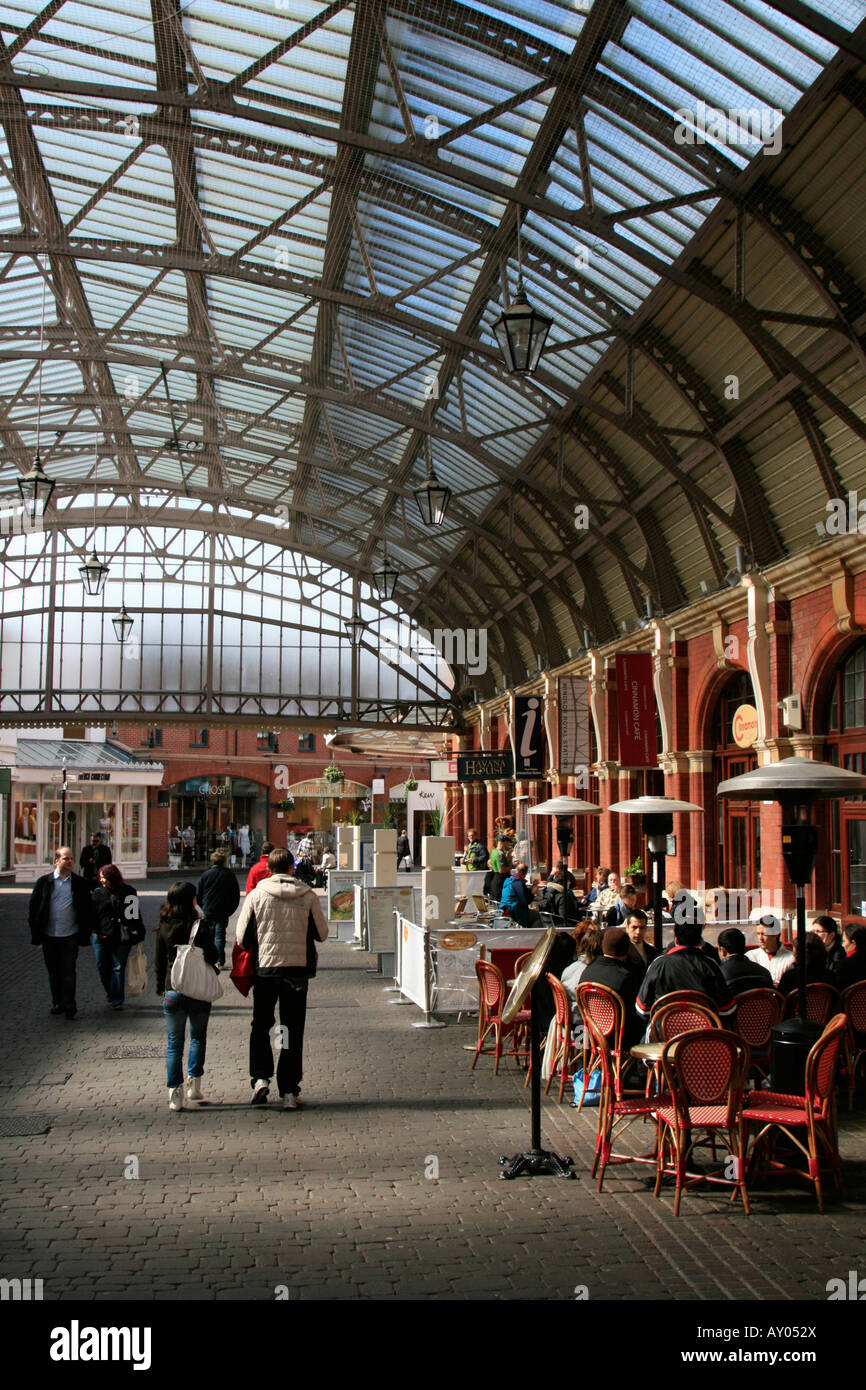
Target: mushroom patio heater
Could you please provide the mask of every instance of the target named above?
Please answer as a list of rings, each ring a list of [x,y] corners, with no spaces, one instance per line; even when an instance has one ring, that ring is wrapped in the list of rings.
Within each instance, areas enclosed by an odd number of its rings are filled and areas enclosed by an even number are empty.
[[[666,796],[646,795],[612,804],[609,810],[626,814],[641,814],[643,818],[642,830],[647,839],[648,852],[652,868],[652,892],[654,919],[654,945],[657,950],[663,950],[662,911],[662,894],[665,884],[665,864],[667,836],[673,832],[673,814],[678,813],[702,813],[702,808],[698,805]]]
[[[788,757],[719,783],[716,794],[742,800],[776,801],[782,806],[782,853],[796,893],[798,1017],[782,1022],[773,1029],[772,1052],[772,1080],[774,1090],[799,1094],[803,1092],[806,1056],[821,1033],[821,1027],[808,1021],[806,1013],[806,959],[805,885],[811,881],[818,844],[818,830],[811,820],[813,804],[819,800],[837,799],[866,792],[866,776],[802,757]]]
[[[577,798],[559,796],[527,809],[529,815],[550,815],[556,817],[556,840],[559,851],[566,868],[566,881],[563,902],[563,911],[566,929],[569,925],[568,902],[568,862],[574,839],[572,820],[576,815],[601,815],[601,808],[593,803]]]

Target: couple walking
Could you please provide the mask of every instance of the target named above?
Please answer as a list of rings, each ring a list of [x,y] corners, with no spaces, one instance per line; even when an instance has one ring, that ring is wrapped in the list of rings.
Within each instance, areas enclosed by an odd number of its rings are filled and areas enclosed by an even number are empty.
[[[328,926],[318,894],[292,876],[293,859],[285,849],[274,849],[268,857],[267,873],[244,899],[236,928],[236,943],[253,956],[253,1008],[249,1055],[253,1105],[266,1105],[274,1072],[272,1037],[277,1007],[280,1021],[276,1083],[285,1110],[298,1110],[302,1067],[308,981],[316,972],[316,941],[327,940]],[[171,989],[171,973],[180,946],[191,943],[201,948],[208,966],[218,967],[219,955],[212,931],[196,912],[196,890],[191,883],[175,882],[160,913],[156,952],[156,990],[163,998],[168,1033],[167,1070],[170,1110],[183,1110],[185,1101],[195,1107],[203,1099],[201,1086],[211,1002]],[[191,1028],[186,1084],[183,1079],[183,1053],[187,1020]]]

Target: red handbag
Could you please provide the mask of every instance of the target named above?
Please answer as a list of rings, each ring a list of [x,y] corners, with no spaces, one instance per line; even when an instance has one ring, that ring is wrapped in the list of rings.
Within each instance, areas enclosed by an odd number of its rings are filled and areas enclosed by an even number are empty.
[[[230,978],[237,989],[244,997],[248,996],[254,982],[255,970],[254,954],[235,942],[232,952],[232,968],[230,974]]]

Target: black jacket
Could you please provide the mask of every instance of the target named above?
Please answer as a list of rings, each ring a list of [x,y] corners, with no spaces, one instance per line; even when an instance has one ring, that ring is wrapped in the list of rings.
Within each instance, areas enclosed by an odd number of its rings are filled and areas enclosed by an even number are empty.
[[[601,956],[587,966],[579,983],[595,983],[605,986],[615,992],[622,999],[625,1009],[623,1040],[624,1046],[628,1048],[637,1043],[644,1032],[646,1025],[638,1015],[635,1008],[640,981],[640,975],[627,964],[626,959]]]
[[[124,893],[118,897],[107,888],[101,886],[93,892],[92,899],[96,916],[95,932],[102,938],[123,942],[131,941],[129,926],[139,919],[138,895],[136,889],[128,884],[124,884]]]
[[[732,993],[738,995],[755,988],[774,988],[772,976],[768,970],[745,955],[730,955],[720,962],[721,972]]]
[[[733,995],[718,965],[700,948],[677,945],[657,958],[648,969],[640,988],[636,1007],[641,1016],[648,1017],[655,1002],[668,993],[683,990],[695,990],[708,995],[723,1022],[734,1015],[735,1005]]]
[[[192,930],[198,924],[194,944],[203,950],[204,956],[208,964],[215,966],[219,963],[219,957],[211,930],[205,922],[196,920],[191,922],[160,923],[157,931],[155,957],[156,994],[163,994],[166,987],[171,988],[170,979],[171,967],[175,960],[178,946],[188,944]]]
[[[237,907],[240,899],[240,891],[237,879],[234,873],[223,865],[215,865],[200,876],[196,891],[196,900],[205,920],[217,922],[227,922]]]
[[[91,882],[98,881],[99,870],[112,862],[112,856],[109,847],[103,843],[98,846],[87,845],[82,849],[79,862],[83,877]]]
[[[50,904],[54,881],[54,871],[38,879],[34,886],[29,905],[29,922],[32,945],[42,944],[46,930],[50,923]],[[78,945],[88,945],[96,925],[96,914],[92,900],[91,891],[85,879],[73,872],[71,876],[72,884],[72,903],[78,929]]]
[[[832,981],[835,986],[840,990],[866,979],[866,951],[858,950],[851,955],[846,957],[845,961],[840,967]]]

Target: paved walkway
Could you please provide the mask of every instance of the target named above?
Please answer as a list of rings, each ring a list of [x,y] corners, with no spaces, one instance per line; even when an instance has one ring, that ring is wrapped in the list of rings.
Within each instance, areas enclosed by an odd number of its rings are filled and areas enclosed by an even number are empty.
[[[471,1021],[432,1031],[412,1028],[419,1011],[390,1004],[367,956],[337,942],[321,947],[319,975],[310,988],[303,1112],[250,1108],[246,1058],[250,1005],[233,989],[215,1006],[209,1031],[205,1109],[174,1114],[167,1109],[161,1005],[152,990],[116,1015],[104,1005],[90,950],[79,955],[79,1021],[48,1017],[48,988],[40,951],[28,945],[25,892],[0,891],[0,984],[5,1072],[0,1102],[4,1127],[44,1131],[0,1137],[0,1276],[42,1278],[47,1298],[265,1299],[368,1298],[570,1299],[585,1285],[590,1299],[826,1299],[826,1280],[866,1269],[866,1127],[863,1110],[841,1123],[848,1194],[820,1216],[806,1186],[768,1195],[755,1192],[750,1219],[722,1195],[699,1190],[684,1197],[682,1216],[674,1220],[670,1194],[654,1201],[646,1167],[612,1169],[601,1197],[588,1177],[596,1116],[545,1101],[544,1143],[575,1158],[579,1180],[498,1180],[497,1157],[529,1146],[528,1099],[516,1070],[493,1077],[491,1058],[470,1072]],[[109,1058],[118,1048],[151,1050],[154,1055]],[[146,920],[155,921],[157,893],[145,900]]]

